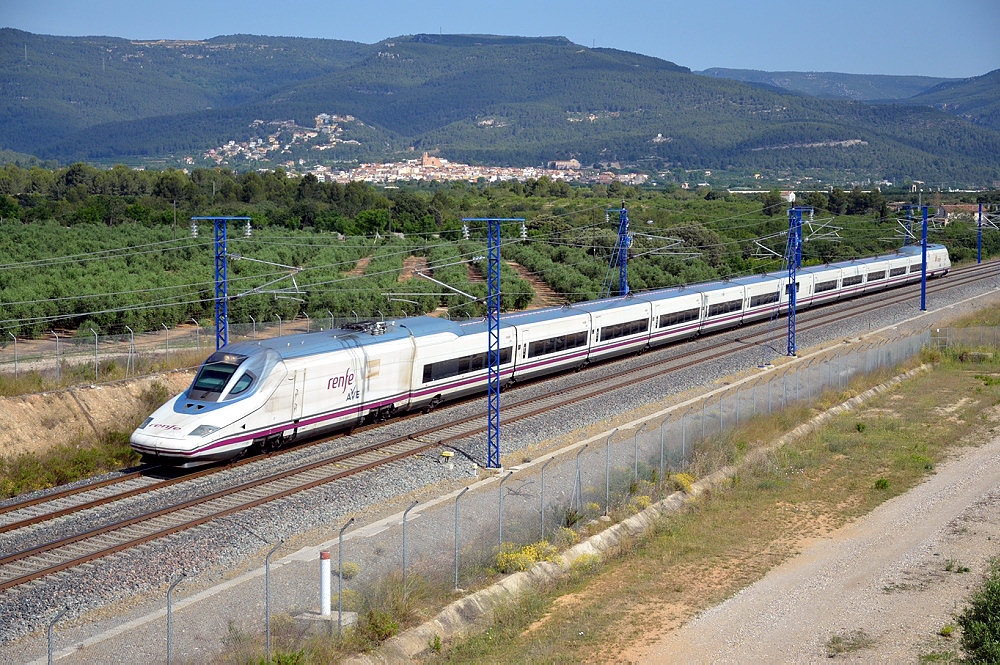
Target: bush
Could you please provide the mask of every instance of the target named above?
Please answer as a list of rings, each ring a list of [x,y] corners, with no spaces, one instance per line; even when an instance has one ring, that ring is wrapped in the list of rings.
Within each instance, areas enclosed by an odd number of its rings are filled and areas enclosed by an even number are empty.
[[[886,490],[889,488],[890,484],[889,480],[885,477],[881,477],[876,480],[874,484],[874,488],[878,490]]]
[[[558,558],[558,554],[555,548],[546,541],[541,541],[520,548],[511,544],[504,544],[496,555],[495,566],[498,572],[505,574],[529,570],[535,563],[542,561],[555,562]]]
[[[982,584],[973,594],[970,600],[970,606],[959,616],[958,621],[963,630],[962,646],[970,662],[1000,662],[1000,559],[994,558],[990,563],[990,568]]]
[[[345,580],[350,580],[357,576],[360,572],[360,567],[358,564],[351,562],[344,562],[342,565],[342,569],[337,573]]]
[[[369,609],[363,616],[359,622],[357,628],[357,632],[359,636],[371,643],[380,643],[392,636],[399,630],[399,623],[387,612],[374,609]]]
[[[694,479],[690,474],[684,473],[678,473],[671,477],[674,482],[674,486],[676,490],[681,490],[687,493],[691,492]]]

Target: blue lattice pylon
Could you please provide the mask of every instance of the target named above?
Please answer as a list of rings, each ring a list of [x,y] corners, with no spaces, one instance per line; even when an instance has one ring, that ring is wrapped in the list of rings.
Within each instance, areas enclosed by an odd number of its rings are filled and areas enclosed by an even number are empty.
[[[499,319],[500,299],[499,268],[500,225],[504,222],[515,222],[524,225],[525,219],[496,218],[476,219],[468,218],[463,220],[464,226],[473,221],[487,222],[487,309],[488,347],[487,355],[488,367],[488,381],[487,468],[495,469],[500,468],[499,419],[500,371],[500,326]]]
[[[789,208],[788,262],[788,278],[786,288],[788,292],[787,339],[787,356],[795,356],[797,352],[796,337],[797,270],[801,265],[802,239],[802,208]]]
[[[500,297],[499,276],[499,220],[490,219],[488,225],[488,274],[487,279],[488,289],[487,304],[488,338],[489,345],[488,358],[489,366],[488,389],[488,423],[487,468],[500,468],[499,423],[500,362],[499,317],[499,301]]]
[[[215,307],[216,349],[220,348],[228,343],[228,285],[227,262],[227,222],[233,220],[250,221],[250,217],[191,217],[192,222],[199,221],[212,221],[214,225],[215,237]]]
[[[631,239],[629,235],[629,227],[628,212],[622,201],[622,208],[615,210],[606,210],[606,215],[612,212],[619,212],[619,218],[618,237],[610,259],[608,271],[601,289],[600,297],[610,296],[613,282],[614,268],[617,263],[618,269],[618,295],[627,295],[629,291],[627,281],[627,268],[628,250],[631,244]]]
[[[927,262],[927,241],[928,219],[928,206],[922,206],[922,259],[921,282],[921,311],[926,311],[926,284]]]

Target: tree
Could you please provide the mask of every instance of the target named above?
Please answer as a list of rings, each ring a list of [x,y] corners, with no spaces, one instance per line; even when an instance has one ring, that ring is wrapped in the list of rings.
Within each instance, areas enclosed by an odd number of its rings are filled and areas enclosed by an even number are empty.
[[[834,187],[828,195],[828,209],[835,214],[838,215],[844,214],[847,203],[847,195],[840,187]]]
[[[769,216],[773,216],[783,213],[784,202],[780,195],[779,191],[775,189],[768,192],[762,195],[758,195],[758,199],[761,203],[765,214]]]

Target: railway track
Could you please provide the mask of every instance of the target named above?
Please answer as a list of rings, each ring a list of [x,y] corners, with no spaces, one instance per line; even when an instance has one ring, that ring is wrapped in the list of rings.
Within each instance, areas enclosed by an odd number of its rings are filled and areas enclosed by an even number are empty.
[[[211,521],[360,473],[485,431],[484,413],[475,413],[449,423],[372,444],[291,469],[243,483],[66,537],[0,556],[0,592]],[[500,421],[505,424],[519,421],[686,367],[745,349],[748,344],[784,338],[764,321],[743,328],[740,336],[720,341],[697,350],[675,353],[626,369],[545,396],[505,402]],[[7,519],[0,526],[0,533],[14,531],[45,521],[198,478],[261,459],[254,456],[220,468],[212,467],[165,480],[153,481],[138,471],[113,479],[29,501],[12,504],[0,510]],[[855,316],[892,304],[914,299],[912,284],[887,301],[885,291],[875,295],[879,302],[873,306],[867,299],[849,301],[848,307],[811,309],[799,315],[798,331],[805,331],[850,316]],[[975,281],[995,272],[997,261],[955,270],[949,281],[929,284],[928,291],[932,293]]]

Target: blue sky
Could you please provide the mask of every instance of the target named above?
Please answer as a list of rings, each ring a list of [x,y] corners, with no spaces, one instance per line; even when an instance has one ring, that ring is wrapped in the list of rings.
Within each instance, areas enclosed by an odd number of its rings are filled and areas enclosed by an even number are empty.
[[[482,2],[327,0],[224,0],[0,0],[0,26],[53,35],[104,35],[140,39],[201,39],[224,34],[242,33],[343,39],[371,43],[402,34],[435,32],[565,36],[579,44],[617,48],[659,57],[699,70],[714,66],[755,69],[969,77],[1000,68],[1000,0],[963,0],[914,2],[910,0],[759,0],[655,1],[635,0],[566,2],[562,0]]]

